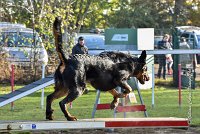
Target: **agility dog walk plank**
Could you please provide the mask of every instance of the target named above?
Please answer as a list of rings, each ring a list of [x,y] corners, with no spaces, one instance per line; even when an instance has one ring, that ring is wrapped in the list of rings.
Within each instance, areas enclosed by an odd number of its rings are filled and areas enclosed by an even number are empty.
[[[48,76],[44,78],[30,84],[21,88],[10,93],[2,96],[0,96],[0,107],[1,107],[14,101],[30,94],[52,84],[54,84],[54,80],[53,75],[49,75],[51,76]]]
[[[161,128],[170,127],[185,128],[189,127],[189,125],[187,119],[183,118],[95,118],[93,119],[83,119],[76,121],[37,121],[17,122],[7,122],[9,121],[4,122],[0,122],[0,131],[7,130],[44,130],[73,129],[94,129],[113,128],[144,128],[142,127],[149,128]]]

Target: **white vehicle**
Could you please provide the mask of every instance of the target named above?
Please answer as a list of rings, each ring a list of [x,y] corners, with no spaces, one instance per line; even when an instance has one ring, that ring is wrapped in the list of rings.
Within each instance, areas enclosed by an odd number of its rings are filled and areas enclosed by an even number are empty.
[[[27,27],[23,24],[15,24],[8,22],[0,22],[0,29],[3,28],[3,29],[8,28],[25,28]]]
[[[7,58],[11,63],[16,64],[29,65],[29,63],[33,63],[33,61],[37,61],[35,63],[40,65],[45,64],[47,64],[48,60],[48,56],[46,51],[43,45],[42,41],[37,32],[34,32],[34,37],[33,34],[33,29],[23,27],[23,25],[18,24],[18,27],[17,25],[9,24],[6,25],[1,27],[1,23],[0,25],[0,46],[4,52],[9,54],[8,58]]]

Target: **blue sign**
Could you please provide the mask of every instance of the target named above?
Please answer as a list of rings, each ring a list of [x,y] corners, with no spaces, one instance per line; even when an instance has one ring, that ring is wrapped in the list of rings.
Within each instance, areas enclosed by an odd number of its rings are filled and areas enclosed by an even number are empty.
[[[32,124],[32,129],[36,129],[36,124]]]

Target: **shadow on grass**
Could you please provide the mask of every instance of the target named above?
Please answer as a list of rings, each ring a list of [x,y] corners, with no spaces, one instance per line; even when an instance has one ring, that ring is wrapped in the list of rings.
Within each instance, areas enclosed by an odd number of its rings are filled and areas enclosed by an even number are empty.
[[[167,80],[155,78],[155,86],[169,88],[177,88],[179,87],[175,86],[174,87],[173,78],[168,78]],[[200,80],[195,80],[195,89],[199,89],[200,87]]]
[[[195,87],[199,89],[200,87],[200,80],[196,80],[195,83]]]
[[[165,79],[167,80],[163,79],[160,79],[156,78],[155,81],[155,85],[158,86],[170,87],[174,87],[173,83],[173,79],[171,78]]]

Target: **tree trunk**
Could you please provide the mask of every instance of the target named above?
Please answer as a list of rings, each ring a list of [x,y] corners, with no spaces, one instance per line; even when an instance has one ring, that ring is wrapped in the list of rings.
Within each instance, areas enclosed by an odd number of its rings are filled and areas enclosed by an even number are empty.
[[[183,6],[184,0],[175,0],[175,5],[173,19],[173,26],[176,27],[177,25],[177,21],[182,9],[183,9]]]

